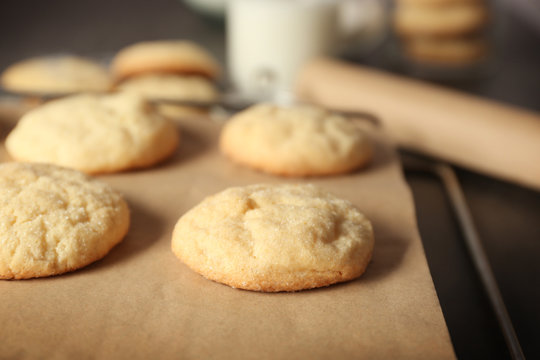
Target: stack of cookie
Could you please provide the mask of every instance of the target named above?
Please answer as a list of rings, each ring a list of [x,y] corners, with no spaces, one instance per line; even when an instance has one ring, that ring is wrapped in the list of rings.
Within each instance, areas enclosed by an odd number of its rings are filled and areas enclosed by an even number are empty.
[[[438,65],[452,66],[473,64],[484,58],[487,51],[485,30],[488,18],[488,10],[484,0],[396,0],[394,15],[394,26],[396,33],[401,40],[404,53],[410,59],[416,62]]]
[[[116,82],[116,89],[125,92],[135,93],[151,99],[178,100],[201,102],[210,102],[216,100],[219,95],[214,81],[219,77],[221,70],[218,63],[211,54],[197,44],[182,40],[171,40],[169,41],[156,41],[136,43],[119,51],[112,61],[111,70]],[[170,117],[176,117],[196,113],[196,108],[170,104],[160,104],[157,109],[164,115]]]

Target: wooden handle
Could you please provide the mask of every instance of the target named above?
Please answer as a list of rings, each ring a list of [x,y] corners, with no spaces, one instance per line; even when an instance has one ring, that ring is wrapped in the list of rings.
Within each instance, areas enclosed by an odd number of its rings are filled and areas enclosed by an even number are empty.
[[[297,93],[299,98],[337,109],[352,111],[368,111],[379,116],[388,133],[400,146],[445,160],[470,169],[540,190],[540,114],[418,81],[331,59],[317,59],[306,65],[298,79]]]

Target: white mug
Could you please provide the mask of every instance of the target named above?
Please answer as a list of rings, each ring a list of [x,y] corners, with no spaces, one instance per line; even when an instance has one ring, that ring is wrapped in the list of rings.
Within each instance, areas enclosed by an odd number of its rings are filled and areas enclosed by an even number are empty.
[[[281,98],[291,98],[296,75],[304,63],[311,58],[322,55],[333,55],[342,47],[344,42],[365,31],[367,22],[374,17],[362,19],[363,11],[359,4],[369,11],[373,11],[373,6],[366,8],[366,3],[376,4],[379,0],[370,1],[362,0],[229,0],[227,8],[227,64],[231,83],[235,91],[246,97],[256,100],[277,100]],[[360,11],[354,14],[355,9]]]

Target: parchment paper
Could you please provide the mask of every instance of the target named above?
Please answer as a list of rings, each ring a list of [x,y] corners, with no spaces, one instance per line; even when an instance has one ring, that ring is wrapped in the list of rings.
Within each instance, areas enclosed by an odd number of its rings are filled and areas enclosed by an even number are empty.
[[[102,260],[72,273],[54,277],[20,281],[0,281],[0,358],[99,359],[427,359],[452,359],[454,353],[430,275],[416,225],[412,199],[393,149],[381,134],[373,132],[377,145],[375,161],[369,168],[349,175],[306,179],[285,179],[262,174],[234,164],[221,155],[215,146],[220,126],[205,119],[193,119],[181,121],[183,142],[173,158],[156,168],[99,177],[124,194],[131,207],[132,226],[126,238]],[[320,289],[291,293],[266,294],[234,289],[205,279],[182,264],[170,250],[171,232],[178,218],[205,197],[231,186],[262,182],[311,182],[353,202],[373,221],[376,238],[373,259],[365,274],[357,280]],[[8,160],[4,150],[0,148],[0,159]]]

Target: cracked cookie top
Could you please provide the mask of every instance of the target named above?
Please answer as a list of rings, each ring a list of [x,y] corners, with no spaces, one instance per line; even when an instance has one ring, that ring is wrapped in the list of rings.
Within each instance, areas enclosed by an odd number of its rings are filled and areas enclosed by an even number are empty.
[[[238,288],[260,291],[293,291],[324,286],[356,278],[363,273],[371,257],[374,241],[371,224],[367,218],[350,203],[312,185],[274,185],[261,184],[242,187],[234,187],[207,198],[180,218],[175,228],[172,239],[172,251],[187,265],[207,278]]]
[[[92,174],[116,172],[131,169],[149,167],[169,157],[177,147],[179,142],[179,133],[172,121],[161,116],[139,95],[122,93],[109,95],[76,95],[53,101],[26,113],[7,137],[5,145],[10,155],[18,161],[45,162],[72,168]]]
[[[317,176],[344,173],[363,167],[372,159],[372,146],[365,132],[358,126],[344,117],[316,106],[299,105],[287,107],[269,104],[257,104],[235,115],[226,123],[220,137],[220,147],[222,152],[235,162],[272,174],[290,176]]]
[[[46,164],[16,163],[0,164],[0,279],[20,279],[55,275],[74,270],[96,261],[106,255],[110,249],[122,240],[129,228],[129,211],[128,206],[121,196],[104,183],[92,179],[77,171]]]

